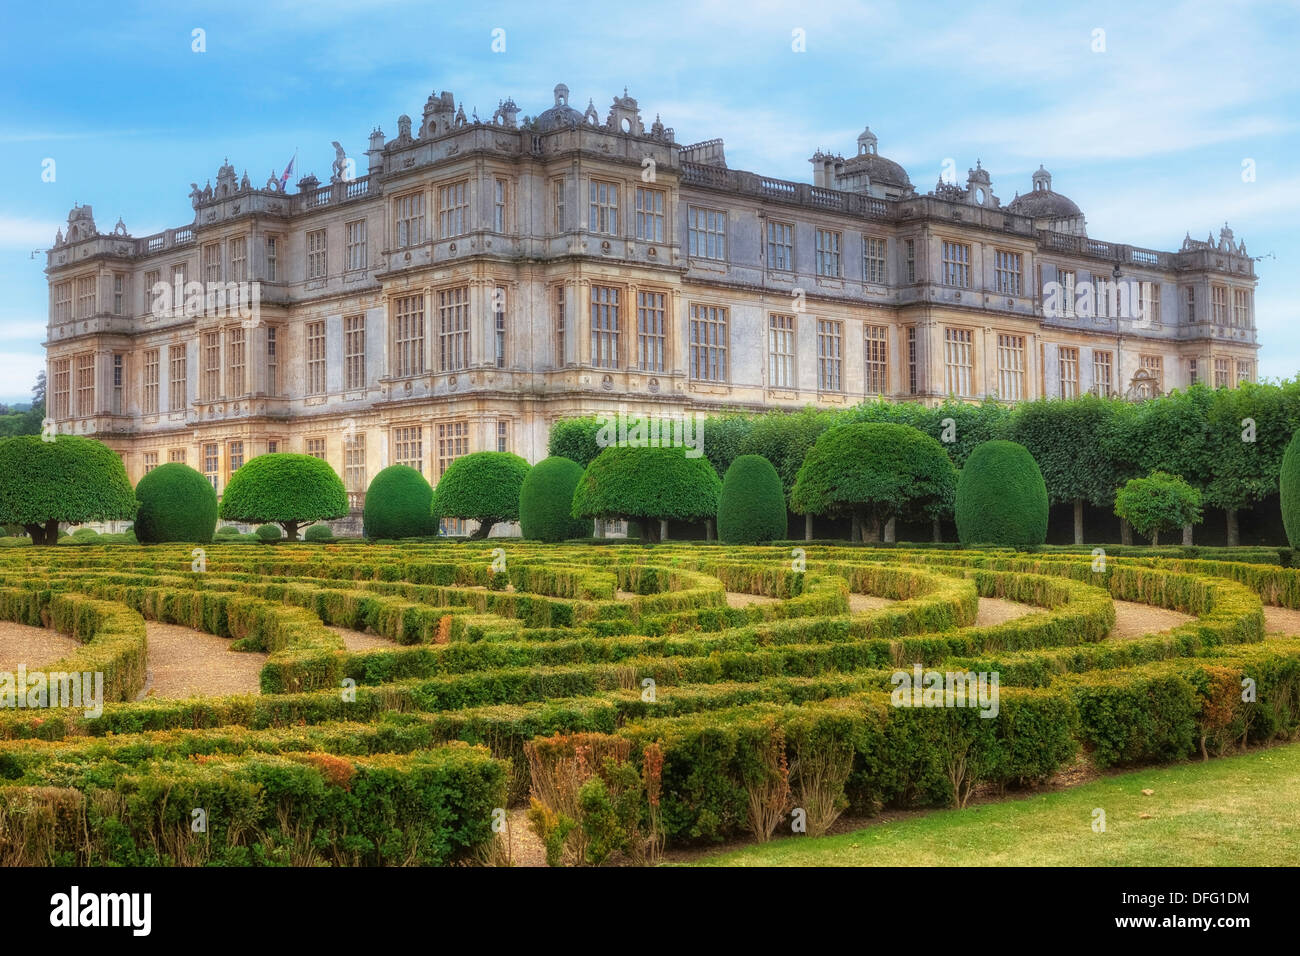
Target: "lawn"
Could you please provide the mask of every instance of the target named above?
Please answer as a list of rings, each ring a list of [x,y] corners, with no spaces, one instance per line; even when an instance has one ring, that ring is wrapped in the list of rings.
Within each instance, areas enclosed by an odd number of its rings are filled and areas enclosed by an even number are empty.
[[[898,822],[884,822],[845,834],[820,838],[789,837],[700,859],[694,865],[719,866],[1217,866],[1252,865],[1300,866],[1300,742],[1227,758],[1118,774],[1070,789],[954,810],[933,812]],[[1106,832],[1093,832],[1093,814],[1097,807],[1105,811]]]

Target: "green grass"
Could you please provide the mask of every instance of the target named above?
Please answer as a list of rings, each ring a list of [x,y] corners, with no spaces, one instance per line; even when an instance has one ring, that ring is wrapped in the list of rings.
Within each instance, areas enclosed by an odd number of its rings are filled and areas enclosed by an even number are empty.
[[[955,810],[938,811],[821,839],[795,836],[699,859],[694,866],[1165,866],[1300,865],[1300,742],[1228,758],[1124,773],[1066,790]],[[1106,832],[1093,832],[1093,809],[1105,810]]]

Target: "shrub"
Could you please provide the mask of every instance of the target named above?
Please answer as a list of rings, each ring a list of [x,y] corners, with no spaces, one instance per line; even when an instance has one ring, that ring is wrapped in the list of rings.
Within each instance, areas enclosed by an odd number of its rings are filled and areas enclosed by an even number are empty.
[[[606,447],[587,468],[575,490],[572,504],[574,516],[637,521],[649,541],[657,540],[659,520],[697,521],[716,516],[722,480],[705,457],[688,458],[683,447]]]
[[[145,543],[177,542],[206,543],[211,542],[217,519],[217,496],[211,483],[199,472],[182,463],[172,462],[158,466],[143,477],[135,489],[140,508],[136,517],[135,532],[138,539]]]
[[[1293,437],[1287,447],[1281,462],[1279,487],[1282,517],[1288,541],[1293,548],[1300,548],[1300,430]]]
[[[325,524],[315,524],[305,530],[304,535],[304,541],[325,542],[333,541],[335,536],[329,526]]]
[[[283,536],[283,532],[279,526],[274,524],[263,524],[255,529],[254,534],[259,540],[271,542],[280,540]]]
[[[21,436],[0,441],[0,523],[22,525],[35,544],[54,545],[59,537],[58,523],[80,524],[90,521],[135,519],[137,501],[121,459],[104,444],[90,439],[72,436],[57,436],[54,441],[45,441],[39,436]]]
[[[583,476],[583,467],[566,457],[552,456],[541,461],[530,470],[521,486],[519,506],[519,520],[524,538],[555,542],[587,536],[591,530],[591,521],[573,517],[571,510],[574,491]]]
[[[912,427],[893,423],[860,423],[833,427],[819,436],[798,472],[790,500],[794,511],[806,514],[850,515],[862,519],[873,540],[878,540],[882,523],[896,517],[936,517],[945,510],[956,481],[956,470],[939,442]]]
[[[453,461],[439,481],[433,493],[433,513],[438,516],[476,520],[480,524],[470,537],[476,539],[486,538],[497,522],[518,520],[521,487],[530,467],[522,457],[506,452],[483,451],[466,455]]]
[[[237,525],[224,525],[215,532],[215,537],[238,537],[241,533]]]
[[[548,443],[548,456],[553,457],[562,457],[573,461],[583,468],[587,467],[603,449],[596,439],[602,427],[600,422],[593,417],[559,420],[551,426]]]
[[[365,537],[372,539],[392,539],[437,535],[437,523],[432,512],[433,488],[418,470],[406,465],[396,464],[381,470],[369,484],[363,510],[363,525]]]
[[[961,472],[956,491],[955,515],[959,539],[963,546],[986,545],[1025,548],[1041,545],[1046,541],[1049,505],[1045,482],[1037,465],[1026,448],[1015,442],[999,440],[984,443],[976,447]]]
[[[724,542],[742,544],[783,539],[786,535],[787,523],[785,497],[780,477],[775,468],[768,460],[758,455],[743,455],[735,459],[727,471],[721,487],[717,518],[718,539]]]
[[[341,480],[327,463],[310,455],[286,453],[273,453],[258,456],[248,461],[231,476],[220,502],[219,516],[228,520],[252,523],[279,523],[290,540],[297,540],[299,526],[317,521],[344,517],[348,511],[347,493]]]
[[[1117,492],[1115,503],[1114,514],[1128,521],[1138,533],[1150,538],[1152,546],[1156,546],[1161,532],[1174,531],[1188,524],[1198,523],[1202,520],[1201,494],[1180,477],[1154,470],[1148,477],[1131,479]]]

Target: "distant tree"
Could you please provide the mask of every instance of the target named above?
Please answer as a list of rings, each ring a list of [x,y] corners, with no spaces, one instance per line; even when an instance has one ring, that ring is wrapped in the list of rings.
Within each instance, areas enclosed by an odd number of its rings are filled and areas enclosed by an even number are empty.
[[[22,525],[36,546],[57,544],[60,523],[79,524],[92,521],[131,520],[136,516],[137,500],[119,456],[102,443],[82,437],[60,436],[46,442],[39,436],[22,436],[0,440],[0,523]]]
[[[571,513],[576,517],[627,520],[638,524],[649,542],[658,540],[661,520],[700,521],[715,517],[722,482],[706,457],[686,457],[685,448],[606,447],[588,467],[574,491]]]
[[[861,520],[867,540],[879,541],[882,527],[889,519],[924,516],[932,517],[952,499],[958,473],[940,443],[911,426],[885,423],[861,423],[834,427],[823,433],[808,453],[798,473],[791,497],[792,508],[798,513],[852,516]]]
[[[494,525],[500,522],[518,520],[521,487],[530,467],[523,458],[506,452],[482,451],[460,457],[450,464],[433,491],[432,512],[439,517],[450,517],[474,520],[480,524],[470,538],[479,539],[488,537]]]
[[[1210,478],[1203,491],[1206,504],[1225,510],[1228,546],[1239,544],[1237,512],[1277,491],[1282,458],[1296,426],[1290,418],[1281,388],[1275,384],[1246,382],[1234,389],[1215,389],[1208,417],[1207,454]]]
[[[1157,546],[1160,533],[1179,529],[1186,525],[1199,523],[1202,517],[1201,493],[1181,478],[1164,472],[1156,471],[1144,478],[1129,479],[1116,495],[1115,513],[1129,522],[1138,533],[1150,538],[1152,546]]]
[[[328,463],[309,455],[286,453],[270,453],[251,458],[231,476],[220,501],[219,515],[222,519],[251,524],[277,523],[283,528],[290,541],[297,541],[299,526],[346,516],[348,512],[347,492],[342,482]]]
[[[602,424],[594,417],[561,419],[551,426],[548,443],[548,455],[554,457],[565,457],[584,468],[591,463],[602,450],[597,438]]]

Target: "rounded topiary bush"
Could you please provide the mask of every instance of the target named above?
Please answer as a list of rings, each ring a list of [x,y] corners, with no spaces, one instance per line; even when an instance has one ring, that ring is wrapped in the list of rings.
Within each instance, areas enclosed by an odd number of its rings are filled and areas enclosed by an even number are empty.
[[[572,513],[576,516],[634,521],[642,528],[646,541],[657,541],[661,521],[699,521],[716,516],[722,482],[706,457],[688,457],[682,447],[611,446],[604,449],[588,466],[574,492]]]
[[[231,521],[259,524],[274,522],[282,526],[290,540],[297,540],[299,527],[319,521],[343,517],[348,513],[347,493],[342,481],[327,462],[306,454],[270,453],[252,458],[232,475],[220,500],[218,516]]]
[[[208,543],[212,540],[217,520],[217,496],[211,484],[201,473],[183,463],[174,462],[161,465],[146,474],[135,487],[139,505],[135,525],[136,538],[143,543],[181,542]]]
[[[281,539],[283,535],[282,529],[278,525],[270,524],[263,524],[255,529],[254,533],[257,538],[263,541],[277,541]]]
[[[0,523],[21,525],[32,538],[34,544],[53,545],[63,536],[58,527],[60,523],[77,525],[93,521],[132,520],[136,515],[137,501],[121,458],[105,444],[84,437],[58,436],[49,442],[39,435],[12,437],[0,441]]]
[[[519,508],[519,520],[523,537],[548,542],[555,542],[591,535],[591,522],[587,519],[573,517],[571,510],[574,491],[583,474],[583,468],[571,459],[552,455],[533,467],[525,477],[521,486]]]
[[[303,536],[305,541],[322,542],[334,541],[334,534],[328,525],[322,524],[316,524],[306,529]]]
[[[1049,501],[1045,482],[1036,462],[1024,446],[1010,441],[996,440],[979,444],[971,454],[960,474],[956,489],[955,516],[959,539],[963,546],[984,545],[1024,548],[1042,545],[1046,541]]]
[[[432,511],[440,518],[458,518],[479,521],[479,527],[470,535],[471,539],[486,539],[495,523],[518,520],[521,488],[530,466],[522,457],[506,452],[482,451],[459,457],[449,465],[434,489]]]
[[[1281,463],[1279,485],[1281,509],[1285,531],[1289,542],[1293,548],[1300,548],[1300,432],[1296,432],[1286,449]]]
[[[407,465],[396,464],[382,469],[372,480],[367,491],[363,512],[364,535],[370,539],[393,539],[437,535],[437,525],[432,513],[433,489],[423,475],[416,469]]]
[[[743,544],[781,539],[786,536],[787,524],[786,502],[780,477],[772,463],[760,455],[748,454],[736,458],[728,469],[722,483],[717,516],[717,536],[722,542]]]

